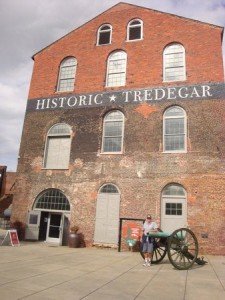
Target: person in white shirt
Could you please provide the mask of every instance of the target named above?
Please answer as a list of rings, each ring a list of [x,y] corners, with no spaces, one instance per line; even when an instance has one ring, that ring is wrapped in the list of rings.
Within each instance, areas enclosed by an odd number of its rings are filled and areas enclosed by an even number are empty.
[[[143,225],[143,231],[142,242],[143,246],[142,251],[144,253],[145,261],[143,265],[144,266],[151,266],[151,262],[153,250],[153,237],[152,239],[149,235],[149,233],[158,231],[158,227],[156,223],[152,221],[152,219],[151,215],[147,215],[147,217]]]

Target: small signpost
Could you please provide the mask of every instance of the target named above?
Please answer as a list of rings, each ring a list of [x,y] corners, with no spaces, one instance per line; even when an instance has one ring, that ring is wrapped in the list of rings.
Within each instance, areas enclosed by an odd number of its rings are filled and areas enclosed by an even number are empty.
[[[15,229],[9,229],[11,230],[7,230],[4,238],[1,244],[1,246],[6,245],[16,246],[20,246],[19,239],[18,240],[17,230]]]

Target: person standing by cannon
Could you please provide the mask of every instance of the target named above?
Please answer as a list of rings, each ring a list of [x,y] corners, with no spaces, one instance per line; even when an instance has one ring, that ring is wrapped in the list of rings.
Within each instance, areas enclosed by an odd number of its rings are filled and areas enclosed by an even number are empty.
[[[150,237],[150,233],[156,232],[158,231],[158,227],[156,223],[152,221],[152,219],[151,215],[147,215],[146,219],[143,225],[142,245],[142,251],[144,255],[145,261],[143,264],[143,266],[147,266],[145,267],[151,266],[151,263],[153,251],[153,239],[154,238]]]

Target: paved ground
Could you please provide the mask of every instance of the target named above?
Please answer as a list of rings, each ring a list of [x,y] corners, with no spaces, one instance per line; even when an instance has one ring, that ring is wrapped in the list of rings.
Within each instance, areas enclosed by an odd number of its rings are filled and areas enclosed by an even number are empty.
[[[159,300],[163,299],[172,300],[208,300],[225,300],[225,257],[219,256],[210,256],[206,257],[208,264],[204,266],[196,266],[190,270],[186,271],[179,271],[173,268],[167,259],[164,259],[163,263],[146,268],[142,266],[142,260],[139,253],[125,252],[119,253],[115,250],[103,249],[73,249],[66,247],[51,247],[41,243],[23,243],[20,247],[0,246],[0,300],[7,300],[16,299],[43,300],[50,299],[54,300],[61,299],[97,299],[109,300],[114,299],[120,300],[127,299],[136,299],[140,300],[149,299]]]

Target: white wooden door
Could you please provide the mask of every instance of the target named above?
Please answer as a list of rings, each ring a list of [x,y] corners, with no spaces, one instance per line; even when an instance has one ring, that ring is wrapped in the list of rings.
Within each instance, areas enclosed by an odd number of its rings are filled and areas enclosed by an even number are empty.
[[[31,240],[38,240],[39,235],[39,231],[40,221],[41,211],[30,211],[28,214],[28,218],[26,230],[25,234],[25,238]]]
[[[71,139],[68,137],[57,137],[52,137],[48,139],[48,141],[46,163],[46,168],[68,168],[69,161],[70,155],[70,151]]]
[[[171,233],[175,230],[182,227],[187,227],[187,209],[186,198],[178,197],[164,197],[162,198],[161,209],[161,229],[164,231]]]
[[[112,244],[117,245],[118,243],[119,220],[120,194],[105,193],[103,193],[98,195],[96,211],[95,231],[94,238],[94,242],[97,243],[108,244]]]

